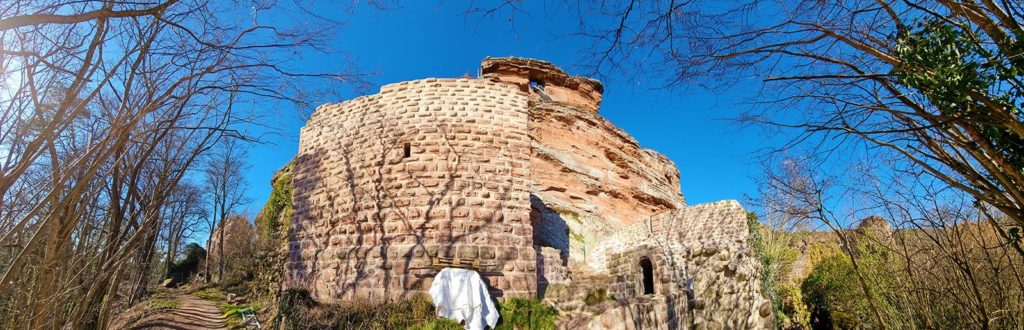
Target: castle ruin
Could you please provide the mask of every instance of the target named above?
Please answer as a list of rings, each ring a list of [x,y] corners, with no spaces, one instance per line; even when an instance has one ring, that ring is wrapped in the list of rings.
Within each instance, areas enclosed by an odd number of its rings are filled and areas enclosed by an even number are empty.
[[[380,93],[319,107],[302,130],[293,176],[293,207],[286,286],[306,288],[320,302],[401,298],[428,291],[438,258],[475,260],[494,297],[540,298],[562,310],[564,324],[598,329],[628,325],[637,328],[758,328],[771,327],[770,304],[760,292],[760,266],[749,247],[746,213],[735,200],[689,206],[680,192],[678,169],[668,158],[644,147],[598,114],[604,87],[597,80],[571,76],[548,62],[519,58],[486,58],[477,78],[415,80],[382,86]],[[583,300],[598,291],[608,298],[595,304]]]

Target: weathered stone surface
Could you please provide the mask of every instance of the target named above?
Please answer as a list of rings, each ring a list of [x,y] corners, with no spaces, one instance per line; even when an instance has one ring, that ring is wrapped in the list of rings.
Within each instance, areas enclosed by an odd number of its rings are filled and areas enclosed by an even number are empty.
[[[561,249],[569,254],[571,260],[586,261],[586,248],[598,243],[592,239],[606,236],[629,224],[686,205],[679,186],[679,173],[675,165],[664,156],[652,150],[642,148],[637,141],[605,119],[598,112],[603,88],[598,81],[582,77],[573,77],[548,62],[521,58],[487,58],[482,65],[483,78],[512,85],[529,94],[529,133],[531,144],[532,218],[536,243]]]
[[[598,114],[603,86],[593,79],[571,76],[548,62],[517,58],[484,59],[479,79],[426,79],[387,85],[378,94],[320,107],[301,132],[300,150],[294,166],[293,212],[286,286],[308,288],[319,301],[399,297],[426,290],[432,281],[431,258],[439,257],[472,259],[495,265],[483,274],[494,295],[539,297],[563,311],[562,326],[576,328],[756,328],[772,324],[763,311],[765,300],[759,291],[759,263],[749,253],[745,212],[734,200],[687,207],[679,187],[679,171],[668,158],[645,148]]]
[[[535,263],[529,219],[529,143],[527,133],[527,95],[508,85],[477,79],[425,79],[382,86],[380,93],[342,103],[321,106],[302,130],[299,154],[295,162],[291,254],[287,275],[290,285],[307,287],[319,301],[335,301],[343,299],[399,297],[429,288],[432,257],[479,258],[479,246],[514,252],[489,261],[507,269],[501,276],[488,277],[497,296],[534,295],[536,280]],[[531,267],[515,267],[520,261]]]
[[[564,223],[569,229],[567,246],[572,260],[587,261],[586,248],[597,243],[594,238],[606,236],[629,224],[686,205],[679,187],[679,171],[667,158],[653,151],[641,148],[634,139],[594,112],[553,102],[538,102],[531,108],[530,134],[532,146],[531,171],[534,187],[534,213],[540,215],[547,223]]]
[[[566,258],[560,250],[553,248],[536,246],[537,252],[537,263],[538,285],[562,285],[566,284],[570,281],[569,274],[569,270]]]
[[[586,312],[580,313],[570,312],[563,315],[558,329],[686,329],[690,328],[690,322],[688,318],[686,296],[681,293],[670,293],[661,295],[648,297],[638,297],[616,301],[608,304],[607,308],[597,313]]]
[[[688,292],[695,297],[692,322],[710,328],[725,326],[736,329],[761,328],[771,316],[762,314],[761,310],[768,300],[761,294],[760,263],[752,254],[747,243],[749,233],[744,209],[736,201],[724,201],[681,208],[635,224],[603,240],[594,252],[606,258],[592,265],[624,279],[612,285],[610,291],[618,297],[627,298],[643,296],[641,283],[643,274],[638,261],[646,259],[653,263],[654,293]]]
[[[572,77],[556,66],[546,61],[524,58],[492,58],[488,57],[482,62],[481,67],[482,78],[491,80],[515,86],[521,91],[534,96],[539,100],[543,99],[587,109],[597,113],[602,98],[603,88],[600,82],[586,77]],[[540,89],[540,93],[530,85]]]

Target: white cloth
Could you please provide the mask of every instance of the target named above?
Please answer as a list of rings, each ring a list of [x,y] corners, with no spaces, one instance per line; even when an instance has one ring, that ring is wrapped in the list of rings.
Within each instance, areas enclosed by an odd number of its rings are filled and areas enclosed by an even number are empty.
[[[439,316],[455,320],[460,322],[465,321],[465,330],[483,330],[487,326],[494,328],[499,318],[499,315],[489,295],[486,284],[482,281],[477,271],[455,268],[443,268],[435,277],[429,291]]]

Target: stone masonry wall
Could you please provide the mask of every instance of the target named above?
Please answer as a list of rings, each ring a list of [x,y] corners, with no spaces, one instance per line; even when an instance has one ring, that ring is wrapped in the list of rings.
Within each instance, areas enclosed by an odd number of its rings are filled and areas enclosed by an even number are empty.
[[[629,250],[611,256],[609,262],[609,273],[615,275],[615,282],[608,286],[609,293],[613,296],[628,299],[643,296],[643,273],[639,260],[646,259],[650,260],[653,266],[653,279],[654,289],[656,293],[682,292],[688,289],[686,282],[687,278],[680,272],[669,271],[674,268],[672,263],[676,261],[671,252],[665,251],[661,247],[650,244],[640,244]]]
[[[594,254],[606,256],[595,268],[607,269],[617,282],[609,287],[618,298],[631,299],[642,295],[639,261],[643,258],[652,260],[656,295],[692,291],[691,322],[695,329],[746,329],[771,327],[770,302],[761,294],[760,265],[747,244],[749,233],[744,209],[733,200],[686,207],[637,223],[604,240]]]
[[[600,243],[592,249],[594,257],[587,264],[599,270],[607,269],[606,259],[600,257],[622,252],[640,245],[651,244],[650,239],[656,238],[674,243],[689,244],[701,242],[708,243],[726,242],[732,244],[745,245],[749,235],[745,210],[736,201],[728,200],[685,207],[642,220],[619,230],[610,236],[599,238]]]
[[[622,303],[617,305],[589,318],[582,324],[569,324],[559,328],[576,330],[581,329],[593,330],[614,329],[632,330],[637,329],[647,330],[651,329],[668,330],[689,329],[689,321],[687,313],[687,296],[682,293],[669,293],[655,296],[649,296],[627,299]]]
[[[679,171],[667,157],[648,149],[598,114],[604,86],[592,79],[570,76],[549,62],[519,58],[488,58],[482,63],[480,79],[426,79],[385,85],[380,93],[318,108],[301,133],[299,154],[294,165],[289,255],[284,285],[308,289],[317,301],[331,303],[347,300],[377,301],[427,291],[433,279],[432,260],[437,257],[477,259],[486,264],[481,273],[495,297],[541,297],[565,310],[564,327],[596,329],[622,325],[626,328],[746,329],[771,327],[770,304],[760,293],[760,265],[747,244],[748,232],[745,210],[734,200],[687,207],[679,187]],[[645,294],[640,263],[644,258],[652,262],[654,294]],[[608,300],[594,302],[606,291]]]
[[[538,278],[538,286],[554,284],[567,284],[570,280],[569,275],[569,271],[566,258],[561,251],[555,248],[535,246],[537,250]]]
[[[495,296],[532,296],[536,290],[536,258],[529,219],[529,156],[527,95],[512,86],[476,79],[426,79],[385,85],[378,94],[320,107],[301,131],[300,146],[294,169],[294,208],[286,280],[287,286],[308,288],[315,299],[322,302],[399,297],[427,290],[432,280],[431,257],[477,258],[496,265],[483,274]]]

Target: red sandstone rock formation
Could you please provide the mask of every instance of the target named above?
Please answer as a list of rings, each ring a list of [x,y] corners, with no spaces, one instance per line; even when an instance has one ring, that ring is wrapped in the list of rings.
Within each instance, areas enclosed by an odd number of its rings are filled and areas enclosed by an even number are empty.
[[[598,81],[584,77],[571,77],[559,68],[548,62],[539,60],[522,58],[493,58],[487,57],[481,65],[481,78],[516,86],[520,91],[533,95],[536,99],[540,98],[597,112],[602,98],[603,87]],[[542,91],[543,96],[538,95],[538,89]]]
[[[537,297],[551,287],[561,286],[569,300],[598,285],[616,292],[619,307],[578,314],[573,320],[592,327],[615,321],[634,320],[649,327],[761,327],[771,320],[763,311],[766,301],[759,293],[758,261],[749,254],[744,210],[734,201],[687,206],[679,188],[679,171],[671,161],[654,151],[642,148],[634,139],[598,114],[603,86],[593,79],[571,76],[548,62],[518,58],[485,58],[479,79],[428,79],[385,85],[380,93],[341,103],[321,106],[303,129],[294,171],[292,236],[286,277],[287,285],[308,288],[319,301],[398,297],[427,290],[432,280],[431,261],[438,257],[467,258],[495,266],[483,270],[494,295]],[[638,276],[642,259],[650,276]],[[563,309],[581,302],[563,301]],[[580,282],[582,290],[566,289]]]
[[[636,140],[598,114],[603,86],[595,80],[583,77],[572,77],[550,63],[540,60],[516,58],[489,58],[482,61],[482,78],[515,86],[529,95],[529,134],[531,142],[532,220],[535,225],[535,243],[559,248],[570,253],[571,259],[583,262],[587,261],[586,250],[600,239],[629,224],[686,205],[680,190],[678,169],[670,160],[655,151],[642,148]]]

